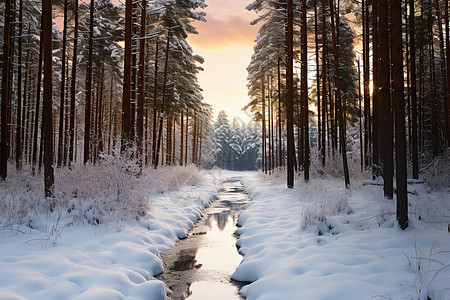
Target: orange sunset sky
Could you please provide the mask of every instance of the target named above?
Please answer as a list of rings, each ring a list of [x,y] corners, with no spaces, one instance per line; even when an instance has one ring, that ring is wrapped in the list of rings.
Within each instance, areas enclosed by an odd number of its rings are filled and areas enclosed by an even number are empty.
[[[245,8],[252,0],[205,0],[208,6],[205,10],[207,22],[198,22],[194,24],[199,32],[199,35],[190,35],[188,39],[195,53],[205,58],[203,66],[204,71],[199,74],[199,82],[204,91],[203,95],[205,101],[213,106],[215,118],[220,110],[225,110],[231,122],[235,115],[245,123],[251,120],[250,114],[241,110],[244,105],[248,103],[249,99],[246,86],[247,82],[247,69],[253,50],[254,41],[257,35],[258,26],[251,26],[249,22],[258,16],[253,12],[249,12]]]

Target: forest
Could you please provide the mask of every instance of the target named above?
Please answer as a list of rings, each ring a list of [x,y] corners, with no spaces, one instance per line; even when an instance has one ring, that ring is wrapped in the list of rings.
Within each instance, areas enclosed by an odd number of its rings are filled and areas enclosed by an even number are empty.
[[[207,7],[203,1],[147,1],[119,6],[109,1],[56,1],[52,3],[22,0],[3,2],[3,29],[0,175],[3,180],[7,177],[8,165],[14,162],[16,169],[30,168],[33,175],[44,166],[46,196],[52,196],[53,168],[69,168],[78,162],[97,164],[103,153],[124,153],[129,148],[128,154],[139,159],[141,167],[164,165],[185,165],[190,163],[209,168],[215,165],[226,169],[249,170],[261,167],[265,173],[286,165],[288,187],[294,186],[294,172],[303,172],[305,181],[309,181],[312,155],[324,168],[329,157],[341,156],[345,186],[350,187],[348,164],[349,130],[358,131],[361,170],[370,170],[374,179],[382,175],[385,196],[393,198],[395,177],[399,202],[407,203],[406,187],[407,177],[418,179],[420,167],[447,153],[449,138],[449,64],[448,1],[306,1],[281,3],[277,1],[255,1],[246,8],[259,14],[252,24],[260,27],[247,71],[250,101],[244,108],[253,114],[252,131],[259,122],[260,141],[250,141],[252,154],[223,136],[224,128],[219,128],[223,115],[213,124],[211,106],[204,101],[197,78],[204,58],[195,54],[187,41],[188,34],[198,34],[192,22],[206,22],[205,13],[197,10]],[[249,162],[244,166],[236,161],[240,159]]]
[[[0,0],[1,90],[0,113],[0,299],[195,299],[199,285],[211,294],[196,299],[397,299],[450,299],[450,75],[449,0],[161,0]],[[220,39],[217,24],[241,24],[236,5],[246,3],[240,8],[255,15],[250,25],[258,30],[249,64],[240,66],[246,74],[247,96],[240,105],[251,121],[247,122],[216,107],[204,95],[207,87],[200,85],[200,74],[207,73],[205,60],[188,39],[202,33],[199,24],[210,24],[217,52],[223,44],[237,45]],[[222,19],[214,17],[207,7],[222,4]]]
[[[281,166],[287,166],[287,186],[294,187],[294,171],[303,171],[304,181],[309,181],[311,165],[325,167],[328,160],[340,157],[345,186],[350,187],[349,159],[360,159],[361,171],[371,171],[373,180],[382,177],[385,197],[392,199],[394,194],[394,178],[399,222],[407,228],[407,178],[419,179],[419,169],[439,157],[448,157],[450,129],[449,109],[450,83],[448,74],[449,66],[449,36],[448,1],[367,1],[269,1],[258,0],[247,6],[248,10],[256,11],[259,15],[252,23],[260,27],[251,61],[247,68],[249,93],[251,100],[245,107],[254,113],[254,119],[261,123],[262,139],[262,170],[266,173]],[[350,144],[359,148],[357,155],[348,149]]]

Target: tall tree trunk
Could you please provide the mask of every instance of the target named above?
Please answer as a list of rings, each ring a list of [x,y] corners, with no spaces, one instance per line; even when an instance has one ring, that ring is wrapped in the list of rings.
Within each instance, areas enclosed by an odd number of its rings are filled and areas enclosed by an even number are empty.
[[[130,119],[130,142],[135,142],[136,138],[136,116],[137,108],[136,110],[137,102],[137,98],[136,94],[137,86],[137,43],[136,39],[133,37],[137,36],[137,17],[135,13],[133,13],[132,26],[132,50],[131,85],[131,96]],[[133,2],[133,11],[136,11],[137,7],[136,2]]]
[[[68,135],[69,129],[69,116],[70,112],[69,107],[69,85],[70,81],[69,74],[69,67],[66,67],[66,79],[65,88],[64,117],[64,137],[63,158],[63,164],[64,168],[67,164],[68,158],[68,153],[69,133]],[[67,55],[66,60],[66,66],[70,65],[69,64],[69,58]]]
[[[63,28],[63,34],[62,49],[61,60],[62,64],[61,69],[61,74],[60,97],[60,104],[59,125],[58,148],[57,166],[61,168],[63,157],[63,149],[64,127],[65,95],[65,87],[66,73],[65,75],[66,67],[66,47],[67,27],[67,23],[68,1],[64,0],[64,5]]]
[[[337,101],[336,103],[338,115],[337,115],[340,132],[339,135],[342,154],[344,175],[345,179],[345,184],[346,188],[350,188],[350,183],[348,166],[346,149],[345,132],[346,130],[344,126],[342,109],[341,104],[342,103],[341,98],[340,82],[339,69],[339,64],[337,48],[336,39],[336,33],[334,24],[333,19],[334,9],[333,0],[330,0],[330,16],[332,21],[331,26],[333,49],[334,62],[335,74],[335,81],[337,97]]]
[[[114,108],[113,108],[114,82],[114,74],[112,71],[111,73],[110,89],[109,114],[108,134],[108,154],[111,154],[111,146],[113,142],[113,139],[115,139],[115,135],[114,137],[112,133],[113,121],[113,114]]]
[[[306,4],[307,6],[306,0],[302,0],[302,7],[301,38],[302,39],[301,46],[302,51],[301,54],[301,99],[303,110],[303,115],[304,141],[304,177],[305,181],[309,181],[310,155],[309,131],[308,100],[308,81],[307,74],[308,70],[307,55],[307,20],[306,16],[307,12]]]
[[[103,102],[104,86],[105,79],[104,72],[104,62],[102,66],[102,67],[100,83],[99,100],[98,111],[98,132],[97,136],[98,140],[98,155],[104,152],[104,143],[103,138],[104,140],[103,133],[103,108],[104,106]]]
[[[447,106],[446,99],[447,83],[446,78],[447,76],[445,59],[444,38],[442,28],[442,17],[439,2],[440,1],[436,0],[435,3],[437,17],[438,27],[437,26],[439,39],[440,57],[440,68],[442,79],[444,85],[443,90],[444,95],[443,96],[443,113],[445,119],[443,124],[446,124],[446,118]],[[446,127],[441,129],[441,121],[440,123],[441,117],[436,118],[439,120],[438,131],[442,133],[444,140],[440,148],[440,153],[444,149],[446,144],[447,138],[447,132]],[[439,116],[442,110],[439,109],[440,103],[437,103],[438,108],[437,112]]]
[[[315,43],[315,48],[316,70],[316,76],[317,98],[317,109],[318,119],[317,117],[318,125],[318,140],[317,142],[318,146],[318,150],[321,150],[322,142],[321,143],[322,134],[321,105],[320,82],[320,75],[319,52],[319,48],[318,25],[318,14],[317,10],[318,2],[317,0],[315,1],[314,10],[314,21]]]
[[[9,79],[10,58],[7,53],[10,53],[11,33],[10,34],[11,22],[11,0],[5,0],[5,15],[4,22],[3,57],[2,82],[2,91],[1,114],[1,130],[0,153],[0,176],[2,181],[6,179],[7,175],[8,146],[8,135],[7,116],[9,100],[9,96],[8,93],[10,84]]]
[[[23,0],[19,0],[19,17],[18,24],[19,22],[18,35],[18,69],[17,86],[18,84],[17,91],[17,104],[16,137],[16,169],[21,171],[22,167],[22,153],[23,155],[22,146],[22,141],[23,137],[22,132],[23,132],[22,119],[22,43],[23,21]]]
[[[411,83],[410,76],[411,72],[410,67],[410,46],[409,27],[410,25],[408,19],[408,2],[409,1],[405,0],[404,6],[405,6],[404,14],[405,24],[405,52],[406,78],[406,83],[407,103],[406,101],[407,108],[408,130],[408,143],[411,150],[412,136],[412,128],[411,105]]]
[[[43,46],[43,33],[42,29],[43,25],[43,16],[41,16],[41,22],[40,43],[39,50],[37,78],[36,96],[35,113],[34,132],[33,141],[32,174],[34,177],[36,168],[38,148],[37,147],[37,141],[39,129],[39,122],[40,112],[39,114],[40,106],[41,90],[42,72],[42,68]],[[42,141],[42,135],[41,138]]]
[[[414,0],[409,0],[410,10],[409,23],[410,51],[410,56],[411,88],[410,92],[411,96],[411,103],[412,113],[411,111],[412,118],[411,122],[412,126],[412,139],[411,143],[412,151],[413,179],[419,179],[418,156],[417,117],[417,111],[416,78],[416,58],[415,35],[415,17]]]
[[[283,166],[284,162],[283,161],[282,140],[282,132],[281,111],[281,71],[280,69],[281,59],[278,55],[277,62],[277,70],[278,90],[278,128],[279,142],[278,146],[279,158],[279,167]]]
[[[287,156],[288,160],[287,165],[287,188],[294,188],[294,175],[295,153],[294,139],[293,120],[294,107],[293,106],[293,98],[294,94],[293,87],[293,10],[294,12],[293,4],[293,0],[287,0],[287,28],[286,41],[287,51],[286,74],[286,83],[287,87],[286,100],[286,108],[287,130]]]
[[[270,78],[270,74],[267,78],[268,89],[267,90],[267,106],[268,114],[267,112],[268,132],[268,167],[269,175],[272,169],[272,144],[271,137],[272,133],[271,128],[271,93]],[[233,170],[234,170],[238,169],[234,165]],[[235,160],[233,160],[234,164]]]
[[[327,41],[326,30],[326,0],[322,0],[322,137],[321,154],[321,158],[322,166],[325,167],[326,157],[326,130],[327,100],[326,102],[327,96],[327,84],[326,86],[327,78],[327,50],[326,45]]]
[[[181,128],[180,129],[180,136],[181,134],[180,141],[180,160],[179,162],[180,166],[183,166],[183,162],[184,162],[183,158],[184,150],[184,118],[183,114],[184,110],[182,108],[181,112],[180,123]]]
[[[434,17],[432,13],[432,9],[430,6],[429,11],[429,18],[432,19],[432,22],[429,22],[429,27],[430,47],[429,49],[430,53],[429,57],[430,61],[429,60],[430,66],[430,79],[432,95],[431,100],[431,111],[432,143],[432,153],[433,157],[437,157],[439,150],[438,122],[438,111],[437,106],[438,104],[436,86],[435,58],[434,43],[434,35],[433,31]]]
[[[53,118],[52,109],[53,100],[52,97],[53,83],[52,72],[53,74],[52,65],[53,58],[52,55],[52,0],[43,0],[42,14],[43,22],[42,33],[43,31],[43,42],[44,64],[44,80],[43,103],[43,118],[42,122],[43,124],[44,146],[44,173],[45,193],[45,197],[54,197],[54,182],[53,159],[53,128],[52,124]]]
[[[188,155],[187,156],[188,151],[187,153],[188,147],[188,125],[189,115],[189,111],[187,108],[186,115],[186,120],[185,137],[185,165],[187,165],[187,157]]]
[[[262,169],[266,175],[267,173],[267,166],[266,147],[266,133],[265,114],[266,116],[265,109],[265,87],[264,76],[262,76],[262,126]]]
[[[123,154],[129,146],[130,141],[131,137],[131,113],[130,109],[131,101],[131,62],[132,48],[131,50],[132,42],[132,5],[133,7],[132,0],[126,0],[125,9],[125,43],[124,66],[124,73],[122,107],[122,121],[121,144],[121,151]]]
[[[408,226],[408,210],[407,187],[407,169],[406,146],[405,113],[404,87],[403,76],[404,71],[403,66],[402,39],[402,25],[401,0],[391,0],[392,40],[392,65],[393,87],[392,95],[395,108],[395,143],[396,165],[397,204],[397,219],[401,228],[404,229]]]
[[[75,112],[76,90],[76,79],[77,69],[78,47],[78,0],[74,0],[74,12],[73,10],[74,18],[74,39],[72,63],[71,87],[70,110],[70,125],[69,132],[70,130],[69,152],[69,166],[70,168],[74,161],[75,134],[75,118],[76,110]]]
[[[383,167],[384,189],[384,196],[389,199],[393,199],[393,140],[392,117],[392,109],[390,95],[390,75],[389,43],[388,16],[389,16],[388,9],[388,0],[379,0],[380,16],[380,36],[385,37],[380,40],[380,78],[379,82],[380,98],[382,99],[383,127],[382,133],[383,155]]]
[[[144,112],[145,94],[144,90],[145,80],[145,46],[146,38],[145,40],[146,32],[146,10],[147,2],[146,0],[142,0],[141,21],[141,30],[140,34],[141,38],[139,42],[139,66],[138,87],[139,91],[138,92],[137,119],[137,149],[141,162],[142,167],[143,141],[144,124],[143,120]]]
[[[31,138],[28,130],[30,111],[29,95],[30,91],[29,85],[30,77],[30,55],[31,53],[30,48],[32,47],[27,47],[27,51],[25,65],[25,75],[24,84],[23,91],[24,89],[23,96],[22,123],[21,125],[22,129],[22,154],[25,158],[25,163],[27,163],[28,149],[28,145]],[[30,28],[28,28],[28,36],[30,35]],[[32,38],[28,37],[28,44]]]
[[[192,144],[192,163],[195,164],[197,163],[196,159],[196,155],[197,147],[196,149],[197,143],[197,117],[194,117],[193,133]]]
[[[362,0],[363,20],[363,70],[364,92],[364,141],[365,163],[366,167],[370,167],[370,154],[369,150],[370,146],[370,105],[369,82],[369,21],[369,17],[368,0]]]
[[[84,151],[84,156],[83,161],[85,165],[90,159],[90,143],[91,121],[91,114],[92,82],[92,71],[93,49],[93,34],[94,12],[94,0],[91,0],[90,5],[90,12],[89,39],[89,43],[88,58],[86,72],[86,77],[85,114]]]
[[[275,169],[276,164],[276,160],[277,158],[275,153],[276,151],[276,145],[274,142],[274,135],[276,135],[276,131],[274,134],[274,108],[273,79],[272,74],[271,76],[271,94],[270,103],[271,109],[270,107],[271,115],[271,122],[270,120],[271,126],[271,150],[272,154],[271,156],[271,160],[272,172],[274,168]],[[203,129],[203,126],[200,128]]]
[[[152,145],[152,164],[155,165],[156,147],[156,141],[157,127],[156,125],[157,121],[158,101],[157,103],[158,89],[158,62],[159,44],[159,40],[158,36],[156,40],[155,61],[154,80],[153,101],[153,120],[152,125],[153,123]]]
[[[372,99],[373,107],[372,146],[372,158],[373,162],[372,167],[372,175],[374,179],[380,175],[380,153],[380,128],[382,124],[381,121],[381,110],[380,99],[385,99],[386,94],[383,94],[383,98],[379,96],[379,76],[387,76],[387,74],[380,75],[379,68],[380,63],[379,58],[379,52],[386,51],[388,50],[379,48],[379,36],[378,13],[378,5],[379,1],[373,1],[372,8],[372,20],[373,24],[372,28],[373,42],[373,92]],[[380,40],[387,40],[386,36],[380,34]],[[380,41],[385,48],[387,44]],[[384,21],[380,20],[380,25]]]
[[[358,76],[358,96],[359,116],[359,130],[360,144],[361,172],[364,170],[364,150],[363,145],[362,126],[363,128],[362,119],[362,105],[361,100],[362,96],[361,91],[361,80],[360,63],[360,59],[359,56],[357,60]]]
[[[165,107],[166,92],[167,74],[169,56],[170,44],[171,34],[170,31],[167,37],[166,53],[165,62],[164,73],[163,90],[162,101],[160,109],[160,118],[157,145],[155,157],[155,161],[154,168],[156,169],[158,165],[159,155],[161,143],[161,139],[163,128],[164,113]]]
[[[445,15],[444,13],[445,31],[446,56],[446,75],[447,73],[446,79],[447,85],[446,98],[445,113],[446,117],[447,135],[447,144],[450,148],[450,74],[449,76],[450,68],[450,40],[449,35],[450,37],[449,28],[449,9],[448,0],[445,0],[444,3]]]
[[[168,112],[167,120],[166,125],[166,165],[170,166],[171,164],[172,158],[171,160],[172,150],[172,116],[171,112]]]

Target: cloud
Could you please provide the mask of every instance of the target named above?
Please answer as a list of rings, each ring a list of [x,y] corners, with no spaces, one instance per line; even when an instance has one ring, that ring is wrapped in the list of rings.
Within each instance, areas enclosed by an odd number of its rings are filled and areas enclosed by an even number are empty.
[[[257,33],[257,27],[251,26],[247,20],[238,16],[233,16],[225,20],[217,19],[207,15],[207,22],[197,22],[194,24],[199,32],[199,35],[190,35],[189,40],[195,49],[202,48],[217,48],[228,47],[232,45],[248,45],[251,47],[254,43]]]

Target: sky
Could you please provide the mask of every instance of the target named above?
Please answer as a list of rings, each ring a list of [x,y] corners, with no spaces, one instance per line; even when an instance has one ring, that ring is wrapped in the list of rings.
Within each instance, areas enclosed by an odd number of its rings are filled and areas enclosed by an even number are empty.
[[[234,115],[247,124],[251,119],[250,113],[241,110],[249,101],[246,84],[247,73],[246,68],[250,61],[258,28],[250,25],[250,21],[256,18],[256,14],[245,9],[252,0],[205,0],[208,6],[205,10],[207,22],[195,22],[199,35],[190,35],[188,41],[196,54],[204,57],[205,61],[203,65],[204,71],[198,75],[199,83],[203,90],[204,101],[212,105],[214,113],[215,118],[220,110],[224,110],[232,122]]]

